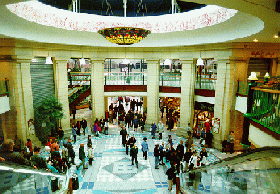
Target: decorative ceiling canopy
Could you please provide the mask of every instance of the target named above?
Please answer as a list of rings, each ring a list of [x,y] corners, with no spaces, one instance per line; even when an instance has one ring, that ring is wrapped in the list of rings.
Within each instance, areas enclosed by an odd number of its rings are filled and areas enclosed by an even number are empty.
[[[130,45],[136,43],[137,43],[147,37],[147,35],[151,33],[151,31],[139,28],[121,27],[118,27],[114,28],[108,28],[101,30],[98,31],[98,33],[111,42],[120,45]]]

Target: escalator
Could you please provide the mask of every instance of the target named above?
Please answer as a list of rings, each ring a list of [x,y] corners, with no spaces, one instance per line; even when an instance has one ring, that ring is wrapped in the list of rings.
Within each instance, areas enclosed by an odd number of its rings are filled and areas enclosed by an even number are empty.
[[[219,161],[212,164],[195,169],[188,172],[180,174],[180,181],[181,191],[184,193],[224,193],[222,194],[231,193],[237,194],[254,193],[258,194],[265,193],[280,193],[280,147],[262,147],[264,148],[255,149],[242,154]]]
[[[3,194],[18,193],[23,194],[40,193],[63,193],[67,192],[70,174],[70,170],[64,175],[51,172],[44,170],[35,169],[29,166],[18,165],[18,164],[7,162],[0,162],[0,193]]]

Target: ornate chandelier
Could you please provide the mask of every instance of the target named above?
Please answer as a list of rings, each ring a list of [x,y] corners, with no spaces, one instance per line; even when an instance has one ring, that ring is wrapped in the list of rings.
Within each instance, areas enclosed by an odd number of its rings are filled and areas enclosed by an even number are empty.
[[[113,28],[108,28],[100,30],[97,32],[100,34],[108,40],[113,43],[115,43],[119,45],[130,45],[136,43],[137,43],[147,37],[147,35],[151,33],[151,31],[140,28],[122,27],[117,27]]]

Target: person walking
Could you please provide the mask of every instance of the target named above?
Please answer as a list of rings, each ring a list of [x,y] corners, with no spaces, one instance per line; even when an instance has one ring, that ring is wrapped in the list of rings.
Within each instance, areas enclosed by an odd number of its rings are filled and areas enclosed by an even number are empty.
[[[81,122],[81,125],[83,129],[83,133],[85,137],[85,135],[87,126],[87,121],[83,118]]]
[[[163,139],[162,138],[162,134],[164,131],[164,126],[162,122],[163,121],[159,121],[157,128],[158,128],[159,132],[159,140]]]
[[[145,159],[146,160],[147,160],[147,156],[148,148],[147,138],[145,137],[142,139],[144,140],[141,145],[142,146],[143,156]]]
[[[74,166],[75,164],[74,160],[75,156],[75,152],[73,148],[73,146],[71,142],[72,142],[72,138],[71,140],[69,137],[67,145],[68,153],[68,161],[73,164]],[[71,158],[71,162],[70,162],[69,158]]]
[[[177,155],[180,161],[182,161],[184,154],[184,149],[183,140],[180,140],[180,144],[178,144],[176,151],[177,151]]]
[[[63,148],[63,146],[65,143],[64,138],[63,140],[64,134],[64,132],[62,128],[63,127],[59,127],[58,133],[59,141],[59,147],[62,148]]]
[[[68,161],[69,155],[68,148],[67,150],[67,145],[65,144],[63,144],[62,153],[62,159],[63,163],[67,165],[68,169],[70,166],[70,165]],[[67,169],[63,169],[63,170],[65,173]],[[63,166],[65,166],[64,164]]]
[[[145,123],[143,119],[144,118],[141,118],[139,124],[140,127],[143,134]]]
[[[126,127],[122,127],[122,131],[121,129],[120,134],[122,137],[122,144],[125,148],[126,140],[127,132],[125,128]]]
[[[159,163],[161,165],[165,165],[163,158],[164,158],[166,152],[165,149],[164,142],[162,142],[162,143],[159,147],[160,154]]]
[[[77,128],[76,128],[74,124],[72,126],[72,134],[74,139],[74,143],[76,143],[76,142]]]
[[[88,148],[88,155],[89,161],[89,165],[92,165],[92,161],[94,160],[94,152],[92,151],[94,151],[92,147],[92,144],[90,144]]]
[[[172,190],[173,182],[173,181],[176,177],[175,170],[175,168],[172,164],[171,166],[166,172],[167,177],[168,175],[168,190]]]
[[[92,147],[92,142],[91,135],[88,135],[88,141],[87,145],[89,148],[91,144]]]
[[[86,159],[84,148],[84,144],[82,143],[80,144],[79,153],[79,159],[81,160],[80,164],[76,166],[77,170],[79,169],[82,164],[84,169],[85,167],[85,157]]]
[[[184,155],[185,168],[184,171],[188,171],[189,167],[189,161],[191,157],[193,154],[191,151],[191,149],[187,149],[187,150]]]
[[[157,127],[154,122],[152,122],[151,127],[151,131],[152,139],[155,139],[155,134]]]
[[[137,116],[134,116],[133,123],[134,132],[135,131],[137,131],[138,125],[138,121],[139,123]]]
[[[154,149],[155,163],[155,169],[159,169],[159,146],[160,145],[156,144]]]
[[[126,136],[125,144],[127,145],[125,145],[126,149],[126,155],[128,155],[129,147],[129,140],[130,138],[128,133]]]
[[[138,149],[137,147],[134,142],[133,145],[131,149],[130,154],[132,158],[132,165],[134,165],[134,160],[137,168],[138,168],[138,161],[137,159]]]

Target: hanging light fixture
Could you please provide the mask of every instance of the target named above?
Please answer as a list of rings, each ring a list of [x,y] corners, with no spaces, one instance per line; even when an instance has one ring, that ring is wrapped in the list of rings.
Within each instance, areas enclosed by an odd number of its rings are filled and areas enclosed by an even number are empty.
[[[110,42],[115,43],[119,45],[129,45],[140,42],[142,40],[147,37],[147,35],[151,33],[151,31],[140,28],[122,27],[117,27],[115,28],[108,28],[100,30],[97,32],[100,34]]]
[[[197,64],[195,65],[199,66],[203,66],[204,64],[204,62],[202,58],[201,57],[201,50],[200,52],[200,57],[197,61]]]
[[[130,64],[130,60],[126,58],[126,47],[125,49],[125,58],[122,62],[122,64],[126,64],[124,65]]]
[[[80,65],[85,65],[86,63],[86,62],[83,56],[83,50],[82,53],[82,58],[78,60],[80,61]],[[81,47],[81,49],[82,49],[82,48]]]
[[[164,65],[171,65],[172,64],[172,60],[171,59],[167,59],[164,61]]]
[[[53,62],[51,58],[52,57],[46,57],[46,61],[45,64],[53,64]]]

